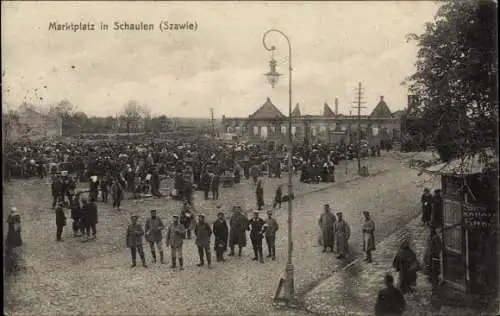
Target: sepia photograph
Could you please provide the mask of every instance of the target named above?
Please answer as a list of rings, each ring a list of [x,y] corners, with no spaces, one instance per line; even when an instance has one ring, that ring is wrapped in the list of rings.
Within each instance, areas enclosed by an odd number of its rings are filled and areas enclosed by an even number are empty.
[[[400,1],[1,1],[3,280],[3,314],[11,316],[45,315],[300,316],[500,315],[500,227],[498,177],[498,4],[496,0]]]

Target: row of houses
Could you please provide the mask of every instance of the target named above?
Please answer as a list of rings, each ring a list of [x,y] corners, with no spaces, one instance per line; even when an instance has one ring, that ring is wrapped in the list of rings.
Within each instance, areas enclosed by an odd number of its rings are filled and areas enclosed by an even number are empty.
[[[356,141],[360,137],[367,140],[371,143],[378,143],[382,140],[387,141],[399,141],[401,134],[401,124],[405,111],[392,112],[382,96],[379,101],[369,115],[346,115],[338,113],[338,99],[335,99],[335,112],[326,102],[323,106],[322,115],[312,115],[302,114],[299,103],[297,103],[292,113],[292,134],[297,141],[312,142],[325,142],[336,143],[342,141],[350,143]],[[288,136],[288,116],[284,115],[268,97],[263,105],[246,118],[222,117],[222,128],[225,133],[232,133],[242,138],[285,141]]]

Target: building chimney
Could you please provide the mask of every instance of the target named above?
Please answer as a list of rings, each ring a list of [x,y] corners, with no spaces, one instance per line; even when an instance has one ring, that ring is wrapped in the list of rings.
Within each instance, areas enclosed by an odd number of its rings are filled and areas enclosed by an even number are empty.
[[[338,115],[338,98],[335,98],[335,114]]]
[[[384,96],[380,96],[380,101],[384,101]]]

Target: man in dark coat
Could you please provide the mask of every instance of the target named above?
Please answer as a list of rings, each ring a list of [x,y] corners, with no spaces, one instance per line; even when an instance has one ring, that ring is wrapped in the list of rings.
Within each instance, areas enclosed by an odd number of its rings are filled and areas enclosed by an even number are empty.
[[[433,197],[428,188],[425,188],[422,197],[421,195],[422,213],[422,224],[426,226],[430,225],[431,218],[433,205],[432,206],[432,201]]]
[[[74,235],[74,237],[77,237],[78,230],[82,230],[81,231],[83,235],[83,229],[81,221],[81,218],[82,214],[78,196],[74,196],[72,200],[71,201],[70,207],[71,211],[72,227]]]
[[[377,298],[375,306],[375,316],[402,316],[406,307],[406,303],[403,295],[394,285],[394,280],[392,275],[386,274],[384,281],[387,288],[381,289],[378,293]]]
[[[109,192],[110,184],[109,178],[108,176],[104,176],[102,180],[100,182],[100,186],[102,194],[102,202],[107,203],[108,201]]]
[[[238,256],[242,256],[242,248],[246,246],[247,241],[246,240],[246,231],[248,224],[248,220],[246,216],[242,214],[241,207],[235,206],[233,209],[233,214],[230,220],[230,238],[229,242],[230,248],[230,252],[229,256],[234,256],[234,248],[237,244],[239,248]]]
[[[214,248],[216,255],[216,259],[218,262],[225,261],[223,256],[225,251],[227,251],[227,247],[228,237],[229,231],[228,226],[224,217],[224,213],[220,212],[217,215],[217,219],[213,225],[213,232],[215,237]]]
[[[183,226],[184,224],[186,234],[185,235],[184,239],[191,239],[191,231],[195,223],[194,216],[194,215],[188,202],[189,201],[185,201],[183,205],[182,209],[180,213],[180,222]]]
[[[155,169],[151,177],[151,191],[152,195],[156,197],[160,197],[162,196],[159,190],[160,188],[160,180],[159,173],[157,169]]]
[[[410,248],[410,244],[408,240],[404,240],[401,245],[399,250],[393,261],[393,266],[398,273],[399,271],[399,289],[404,293],[413,291],[412,287],[416,285],[417,276],[417,272],[420,268],[420,264],[414,251]]]
[[[431,218],[432,224],[435,228],[441,228],[443,225],[443,208],[442,206],[443,202],[441,194],[441,190],[438,189],[433,192],[435,193],[432,199],[432,214]]]
[[[87,215],[87,221],[88,219],[87,228],[87,240],[90,236],[90,230],[92,230],[92,238],[95,239],[96,237],[96,225],[98,222],[98,211],[97,206],[94,201],[89,201],[91,202],[86,205],[86,209],[85,212]]]
[[[204,194],[204,199],[207,200],[209,199],[210,183],[211,182],[210,175],[207,170],[202,174],[201,181],[201,189],[203,190]]]
[[[264,236],[263,233],[263,227],[265,223],[263,219],[259,217],[259,212],[254,210],[254,217],[249,221],[248,225],[248,229],[250,232],[250,237],[252,244],[254,252],[254,257],[252,260],[256,261],[260,261],[260,263],[264,263],[263,255],[262,242]]]
[[[196,236],[196,240],[195,242],[197,246],[200,262],[197,266],[199,267],[204,266],[204,255],[206,256],[208,268],[211,269],[211,261],[210,242],[212,231],[208,223],[205,222],[205,214],[198,214],[198,222],[195,227],[194,231]]]
[[[6,245],[8,249],[16,248],[22,246],[21,232],[20,221],[20,216],[17,212],[17,208],[13,207],[12,206],[11,211],[7,219],[8,229],[6,240]]]
[[[98,197],[99,187],[99,182],[97,178],[97,176],[92,176],[90,180],[89,187],[89,198],[90,202],[94,202],[96,201]]]
[[[214,200],[218,200],[219,198],[220,177],[221,176],[217,173],[215,173],[212,178],[211,185],[212,197]]]
[[[20,262],[19,253],[16,249],[22,246],[21,229],[21,220],[16,208],[12,206],[11,211],[7,219],[8,229],[6,239],[6,246],[4,260],[6,274],[10,274],[19,271],[20,266],[19,265]]]
[[[62,238],[61,238],[63,230],[63,227],[66,226],[66,217],[64,212],[63,205],[62,203],[59,203],[55,210],[56,216],[56,226],[57,230],[56,235],[56,240],[58,241],[62,241]]]
[[[111,187],[111,191],[113,202],[113,209],[120,210],[121,201],[123,200],[124,195],[124,191],[122,186],[119,181],[115,179]]]
[[[257,184],[256,193],[256,197],[258,210],[262,210],[262,208],[264,205],[264,191],[263,187],[262,182],[260,179]]]
[[[131,251],[132,263],[131,267],[136,267],[136,255],[138,251],[139,253],[143,267],[147,268],[145,257],[143,249],[142,239],[144,235],[143,227],[137,223],[138,216],[131,216],[131,224],[127,227],[126,238],[127,247],[129,247]]]
[[[282,196],[282,185],[279,185],[277,189],[276,189],[274,201],[273,205],[273,209],[275,209],[278,205],[281,210]]]
[[[427,241],[427,245],[426,250],[424,256],[425,272],[428,276],[430,282],[433,287],[437,287],[439,283],[440,269],[440,258],[443,247],[442,242],[434,227],[430,227],[430,234]]]
[[[55,209],[56,205],[60,199],[61,194],[62,196],[63,185],[61,180],[59,176],[57,175],[56,175],[51,184],[51,190],[53,199],[52,204],[52,209]]]

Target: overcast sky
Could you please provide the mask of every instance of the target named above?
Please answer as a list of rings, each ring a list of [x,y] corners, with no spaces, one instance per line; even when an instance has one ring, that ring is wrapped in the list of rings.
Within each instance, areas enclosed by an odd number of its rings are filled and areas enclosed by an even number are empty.
[[[303,114],[321,114],[325,101],[333,108],[334,98],[339,97],[339,111],[348,114],[351,109],[357,84],[360,80],[365,88],[366,113],[371,112],[382,94],[392,111],[405,107],[405,89],[399,83],[414,70],[416,47],[414,43],[406,43],[405,35],[411,32],[422,33],[425,23],[432,20],[437,10],[436,3],[423,1],[339,2],[316,3],[168,2],[2,2],[2,46],[3,100],[17,106],[25,99],[39,107],[66,99],[89,115],[117,115],[128,100],[136,100],[149,106],[153,113],[182,117],[207,117],[212,106],[216,115],[247,117],[269,98],[287,115],[288,81],[285,75],[273,90],[262,74],[268,71],[269,53],[262,47],[262,35],[268,28],[279,28],[291,38],[293,53],[293,104],[299,103]],[[56,32],[48,30],[49,23],[111,23],[115,21],[154,23],[156,28],[153,32],[135,31]],[[287,73],[287,43],[277,35],[269,35],[268,42],[277,46],[278,72]],[[172,23],[197,22],[198,31],[159,32],[160,20],[167,20]]]

